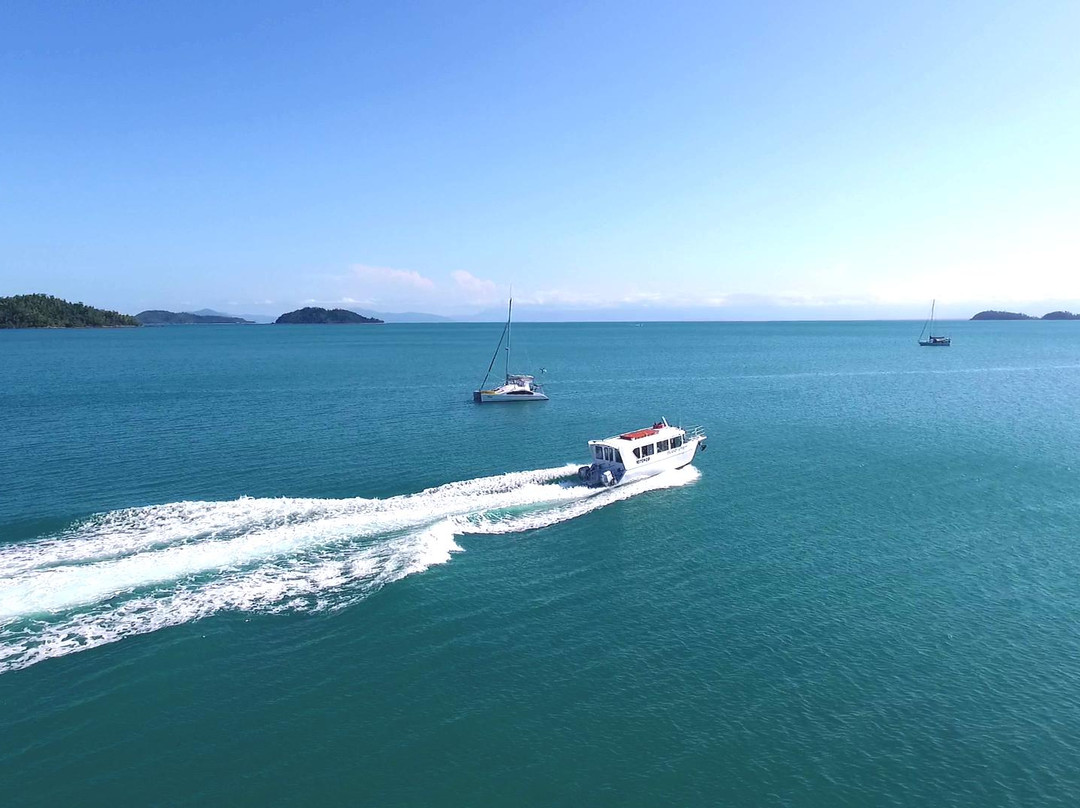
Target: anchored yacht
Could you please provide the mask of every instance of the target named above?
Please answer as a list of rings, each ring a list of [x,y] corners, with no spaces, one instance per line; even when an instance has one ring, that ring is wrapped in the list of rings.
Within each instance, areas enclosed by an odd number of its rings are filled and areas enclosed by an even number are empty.
[[[692,462],[699,448],[704,451],[706,436],[701,426],[688,429],[672,426],[664,418],[650,427],[628,432],[605,439],[589,441],[592,465],[579,467],[578,477],[589,486],[598,487],[610,486],[656,474],[666,470],[680,468]]]
[[[507,321],[480,388],[473,392],[474,403],[494,403],[548,400],[548,396],[544,393],[542,385],[536,382],[534,376],[526,374],[513,374],[509,372],[510,364],[512,296],[509,301]],[[498,356],[499,352],[505,345],[505,374],[504,383],[496,388],[484,389]]]
[[[932,307],[929,320],[925,324],[919,339],[918,344],[924,347],[947,347],[951,345],[951,338],[947,336],[934,335],[934,312],[936,305],[936,298],[932,303]],[[928,339],[922,339],[926,335],[927,327],[929,325],[929,335]]]
[[[506,374],[505,383],[496,388],[474,391],[474,402],[479,403],[506,402],[536,400],[548,400],[548,396],[543,391],[542,385],[535,382],[534,376],[525,374]]]

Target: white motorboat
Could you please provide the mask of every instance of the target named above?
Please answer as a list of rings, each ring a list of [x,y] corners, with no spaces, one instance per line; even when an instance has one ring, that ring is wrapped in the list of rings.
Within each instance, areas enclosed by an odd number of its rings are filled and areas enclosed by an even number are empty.
[[[578,477],[590,487],[608,487],[685,466],[693,461],[699,448],[704,451],[706,436],[701,426],[688,429],[669,425],[665,418],[651,427],[628,432],[605,439],[589,441],[592,465],[579,467]]]
[[[509,301],[507,321],[480,388],[473,393],[474,403],[504,403],[528,401],[546,401],[549,397],[544,393],[542,385],[536,382],[534,376],[526,374],[513,374],[509,372],[510,361],[512,305],[512,296]],[[499,350],[505,346],[505,374],[504,383],[496,388],[484,389],[498,356]]]

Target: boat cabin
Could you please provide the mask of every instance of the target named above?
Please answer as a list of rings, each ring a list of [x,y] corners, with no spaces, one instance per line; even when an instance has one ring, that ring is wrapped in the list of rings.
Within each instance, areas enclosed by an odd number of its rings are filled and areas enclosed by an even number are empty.
[[[641,429],[598,441],[589,441],[590,450],[594,463],[613,463],[628,468],[650,462],[653,458],[683,447],[686,432],[681,428],[669,426],[666,421],[661,421],[649,428]]]

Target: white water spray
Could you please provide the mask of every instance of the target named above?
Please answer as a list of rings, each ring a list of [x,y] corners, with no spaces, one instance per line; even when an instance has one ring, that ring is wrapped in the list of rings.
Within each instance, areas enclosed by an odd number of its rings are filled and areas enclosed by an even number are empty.
[[[454,537],[464,534],[507,534],[551,526],[646,491],[687,484],[700,476],[691,466],[612,489],[588,489],[568,481],[575,465],[451,483],[414,494],[382,499],[242,499],[226,502],[184,502],[114,511],[91,518],[49,538],[0,547],[0,674],[48,659],[226,611],[270,612],[341,608],[398,579],[448,561],[460,549]]]

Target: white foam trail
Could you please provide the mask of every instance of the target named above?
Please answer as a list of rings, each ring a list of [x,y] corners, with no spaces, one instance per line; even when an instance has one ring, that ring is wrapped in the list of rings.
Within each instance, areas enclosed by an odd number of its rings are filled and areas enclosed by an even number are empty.
[[[693,465],[680,468],[610,489],[601,490],[594,497],[576,501],[547,510],[520,516],[493,520],[481,518],[462,526],[460,533],[500,534],[521,532],[543,528],[579,517],[597,509],[638,495],[645,492],[686,485],[700,478],[700,473]]]
[[[243,499],[227,502],[185,502],[115,511],[81,522],[54,537],[0,548],[0,673],[131,636],[197,620],[222,611],[276,611],[341,608],[398,579],[448,561],[457,550],[456,534],[505,534],[549,526],[646,491],[686,484],[700,475],[691,467],[611,489],[588,489],[565,480],[577,467],[568,466],[451,483],[414,494],[382,499]]]
[[[573,474],[578,466],[568,465],[549,469],[513,473],[450,483],[413,494],[378,500],[358,498],[339,500],[288,498],[258,499],[247,497],[225,502],[182,502],[112,511],[78,524],[54,538],[0,548],[0,579],[28,569],[123,556],[138,551],[182,543],[224,538],[252,529],[310,523],[321,518],[356,516],[425,506],[429,502],[448,502],[480,495],[498,495],[526,485],[547,483]]]

